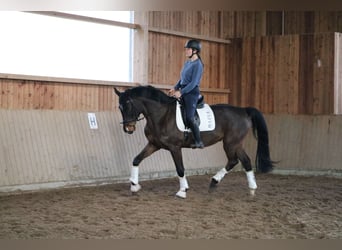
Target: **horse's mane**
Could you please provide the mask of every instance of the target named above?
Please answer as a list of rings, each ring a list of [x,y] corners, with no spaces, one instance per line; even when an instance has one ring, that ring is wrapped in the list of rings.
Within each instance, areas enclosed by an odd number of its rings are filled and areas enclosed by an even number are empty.
[[[175,101],[176,101],[176,99],[172,97],[169,96],[162,91],[150,85],[145,85],[147,86],[140,86],[129,89],[129,95],[133,97],[142,97],[164,104],[169,104]]]

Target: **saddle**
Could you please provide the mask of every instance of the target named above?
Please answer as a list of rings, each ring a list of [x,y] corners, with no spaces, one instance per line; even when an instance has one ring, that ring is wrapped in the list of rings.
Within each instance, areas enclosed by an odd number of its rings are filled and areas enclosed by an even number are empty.
[[[200,131],[211,131],[215,129],[215,119],[214,114],[212,110],[209,105],[204,102],[204,96],[203,98],[202,94],[197,103],[197,106],[195,114],[195,121],[199,127]],[[191,131],[187,123],[186,122],[186,116],[185,112],[184,105],[182,105],[182,101],[178,101],[176,107],[176,121],[178,129],[184,132],[189,132]]]

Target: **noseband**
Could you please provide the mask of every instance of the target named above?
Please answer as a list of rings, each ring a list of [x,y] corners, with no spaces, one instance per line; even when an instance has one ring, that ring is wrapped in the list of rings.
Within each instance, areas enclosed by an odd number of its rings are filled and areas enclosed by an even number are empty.
[[[144,119],[146,117],[143,117],[139,118],[127,120],[123,120],[121,123],[120,121],[120,124],[124,124],[122,125],[128,124],[132,122],[137,122]]]

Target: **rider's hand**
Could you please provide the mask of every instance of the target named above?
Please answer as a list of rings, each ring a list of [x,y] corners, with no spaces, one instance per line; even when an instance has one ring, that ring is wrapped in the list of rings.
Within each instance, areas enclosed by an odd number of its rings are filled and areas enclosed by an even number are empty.
[[[169,97],[170,96],[174,96],[175,89],[174,91],[174,89],[170,89],[168,92]]]
[[[173,96],[178,99],[181,97],[181,92],[179,90],[175,90],[177,91],[174,91],[174,95]]]

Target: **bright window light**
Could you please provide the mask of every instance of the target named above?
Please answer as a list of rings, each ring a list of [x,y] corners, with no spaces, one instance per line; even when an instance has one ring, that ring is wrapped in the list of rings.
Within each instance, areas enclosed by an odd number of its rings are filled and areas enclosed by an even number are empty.
[[[10,11],[0,11],[0,29],[1,33],[0,44],[0,73],[20,74],[29,75],[87,79],[96,80],[120,81],[129,82],[132,78],[132,48],[131,44],[133,31],[128,28],[85,22],[41,15],[29,13]],[[89,16],[123,22],[130,22],[131,18],[131,12],[127,11],[105,11],[83,12],[71,12],[78,15]]]

